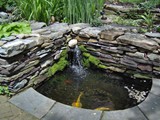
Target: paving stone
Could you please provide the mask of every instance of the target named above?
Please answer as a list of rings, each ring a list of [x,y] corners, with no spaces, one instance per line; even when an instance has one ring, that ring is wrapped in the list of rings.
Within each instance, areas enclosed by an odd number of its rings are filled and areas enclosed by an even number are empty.
[[[157,79],[153,78],[152,80],[152,84],[151,93],[155,94],[156,95],[160,96],[160,79]]]
[[[20,94],[13,97],[9,100],[11,103],[24,110],[37,117],[37,118],[41,118],[48,112],[55,102],[56,101],[51,100],[48,98],[35,91],[33,88],[29,88],[29,89],[21,93]]]
[[[160,97],[157,96],[151,93],[150,93],[146,99],[145,101],[138,105],[139,107],[142,111],[147,117],[149,120],[159,120],[160,118]]]
[[[4,104],[0,104],[0,119],[10,117],[13,115],[10,109],[10,105],[7,103],[2,103]]]
[[[134,108],[130,108],[128,109],[115,111],[105,112],[104,113],[101,120],[147,120],[143,114],[139,109],[138,107],[132,107]]]
[[[60,103],[56,103],[54,106],[42,120],[100,120],[101,114],[103,112],[99,111],[89,110],[86,109],[76,108],[66,105]]]

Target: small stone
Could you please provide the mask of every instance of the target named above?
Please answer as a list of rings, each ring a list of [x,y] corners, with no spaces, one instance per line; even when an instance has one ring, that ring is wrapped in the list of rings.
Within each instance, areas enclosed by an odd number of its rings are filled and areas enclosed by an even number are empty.
[[[4,12],[0,12],[0,18],[5,19],[6,19],[10,16],[8,14]]]
[[[77,39],[73,39],[68,42],[68,46],[73,48],[74,47],[76,46],[78,42],[77,43]]]
[[[154,54],[152,53],[147,55],[148,57],[151,61],[160,62],[160,55]]]
[[[140,64],[137,66],[140,70],[145,71],[150,71],[151,73],[152,69],[152,66],[148,65],[144,65]]]
[[[40,29],[45,26],[46,26],[46,23],[42,22],[34,22],[32,23],[31,24],[31,29],[34,30]]]
[[[144,34],[147,36],[150,37],[160,38],[160,33],[154,33],[148,32]]]

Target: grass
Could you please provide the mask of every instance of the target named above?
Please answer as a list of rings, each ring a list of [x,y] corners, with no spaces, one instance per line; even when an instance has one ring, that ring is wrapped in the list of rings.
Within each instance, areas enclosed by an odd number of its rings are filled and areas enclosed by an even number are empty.
[[[33,20],[49,23],[51,16],[55,16],[60,17],[62,16],[61,10],[62,8],[62,4],[61,0],[24,0],[22,1],[16,0],[17,6],[18,9],[23,19],[24,18],[28,20]],[[59,19],[61,18],[56,18]]]
[[[136,3],[136,4],[144,2],[146,0],[119,0],[120,2],[127,3]]]

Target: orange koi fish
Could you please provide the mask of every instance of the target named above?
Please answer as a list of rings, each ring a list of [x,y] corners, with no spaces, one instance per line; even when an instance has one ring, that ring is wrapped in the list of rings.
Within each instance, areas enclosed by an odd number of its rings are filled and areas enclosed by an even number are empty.
[[[81,96],[85,93],[81,92],[80,91],[79,97],[78,95],[77,101],[72,103],[72,106],[79,108],[83,107],[82,106],[82,103],[80,101]]]

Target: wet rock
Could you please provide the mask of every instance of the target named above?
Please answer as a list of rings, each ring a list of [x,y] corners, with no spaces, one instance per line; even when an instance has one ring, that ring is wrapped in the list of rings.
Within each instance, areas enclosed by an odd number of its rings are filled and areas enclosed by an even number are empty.
[[[41,29],[41,28],[46,26],[46,23],[42,22],[34,22],[30,24],[32,30],[34,30]]]
[[[131,60],[126,57],[124,57],[120,59],[120,63],[124,65],[129,66],[135,68],[137,68],[137,63],[132,60]]]
[[[117,49],[117,47],[109,47],[103,46],[102,45],[101,50],[106,50],[104,51],[110,52],[122,54],[124,52],[122,51]]]
[[[76,46],[78,42],[77,39],[73,39],[68,42],[68,46],[72,48]]]
[[[107,67],[108,70],[109,68],[109,70],[121,73],[124,73],[125,71],[125,69],[123,69],[111,66],[112,67]]]
[[[133,45],[147,50],[154,51],[154,50],[158,49],[159,46],[158,43],[153,40],[146,37],[140,34],[136,34],[126,33],[126,34],[117,38],[117,41],[121,43],[123,43],[129,45]]]
[[[58,60],[59,59],[62,52],[62,50],[57,50],[59,51],[56,51],[54,58],[54,60]]]
[[[122,31],[118,31],[113,29],[111,30],[105,30],[100,33],[99,34],[101,39],[103,39],[111,41],[115,40],[116,38],[124,34],[124,32]]]
[[[49,59],[51,60],[48,60],[42,63],[41,63],[40,67],[41,65],[41,68],[45,68],[51,65],[52,65],[53,61],[53,59]]]
[[[131,46],[126,46],[128,47],[122,46],[118,46],[117,49],[123,51],[135,53],[133,52],[137,52],[137,49],[135,47]]]
[[[133,57],[135,57],[143,59],[147,59],[147,55],[144,53],[139,52],[131,53],[127,52],[126,55]]]

